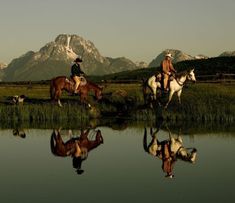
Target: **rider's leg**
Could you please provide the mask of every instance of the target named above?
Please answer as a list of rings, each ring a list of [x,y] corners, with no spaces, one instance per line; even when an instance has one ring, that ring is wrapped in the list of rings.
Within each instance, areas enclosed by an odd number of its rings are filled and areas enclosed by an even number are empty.
[[[168,74],[164,74],[164,90],[167,90],[168,81],[169,77]]]
[[[73,78],[75,82],[74,94],[75,93],[79,92],[77,91],[79,90],[77,90],[79,86],[81,81],[80,78],[81,77],[75,76]]]
[[[177,93],[179,104],[181,104],[181,97],[182,89],[177,92]]]

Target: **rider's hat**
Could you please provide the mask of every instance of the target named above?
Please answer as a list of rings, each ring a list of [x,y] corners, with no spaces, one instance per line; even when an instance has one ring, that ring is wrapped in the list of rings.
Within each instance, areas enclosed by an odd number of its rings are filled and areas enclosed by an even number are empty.
[[[74,62],[82,62],[82,59],[78,57],[78,58],[75,59]]]
[[[164,56],[167,57],[168,57],[172,59],[173,57],[171,53],[168,53]]]

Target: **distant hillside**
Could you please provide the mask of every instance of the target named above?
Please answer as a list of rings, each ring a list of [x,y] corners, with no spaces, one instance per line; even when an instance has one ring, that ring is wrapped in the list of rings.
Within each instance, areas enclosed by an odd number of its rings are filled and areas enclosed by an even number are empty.
[[[5,75],[3,79],[5,81],[40,80],[46,80],[59,75],[70,75],[70,67],[75,58],[79,56],[83,59],[82,68],[85,73],[89,75],[100,75],[119,72],[125,70],[131,70],[139,68],[133,63],[129,60],[125,58],[118,58],[114,59],[105,57],[100,54],[98,50],[91,41],[83,39],[83,38],[77,35],[67,35],[63,34],[56,37],[55,41],[49,42],[37,52],[30,51],[18,58],[13,60],[8,66],[4,72]]]
[[[5,63],[0,62],[0,80],[1,82],[4,76],[4,71],[7,66],[7,64]]]
[[[217,58],[201,59],[184,61],[174,64],[174,66],[178,72],[186,70],[194,67],[196,76],[203,75],[214,75],[217,73],[224,73],[235,74],[235,57],[215,57]],[[93,78],[98,81],[103,80],[140,80],[144,78],[147,78],[156,73],[160,71],[160,66],[156,67],[140,69],[132,71],[126,71],[114,74],[105,75],[105,76]]]
[[[177,63],[181,61],[197,59],[207,59],[208,57],[204,55],[201,54],[196,56],[195,57],[185,53],[179,50],[171,49],[167,49],[165,50],[161,53],[154,59],[150,62],[149,67],[155,67],[160,66],[161,62],[165,57],[165,56],[167,53],[171,53],[173,57],[172,63]]]
[[[0,70],[6,68],[7,66],[7,64],[5,63],[0,62]]]
[[[235,56],[235,51],[226,51],[224,52],[218,56],[222,57],[228,57]]]

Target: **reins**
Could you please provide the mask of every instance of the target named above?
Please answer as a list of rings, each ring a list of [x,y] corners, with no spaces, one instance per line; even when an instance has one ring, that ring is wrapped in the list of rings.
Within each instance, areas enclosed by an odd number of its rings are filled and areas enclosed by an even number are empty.
[[[187,81],[187,74],[186,76],[186,80],[182,83],[179,81],[177,77],[174,76],[176,75],[172,75],[172,76],[176,81],[178,84],[179,85],[182,87],[184,86],[186,81]]]

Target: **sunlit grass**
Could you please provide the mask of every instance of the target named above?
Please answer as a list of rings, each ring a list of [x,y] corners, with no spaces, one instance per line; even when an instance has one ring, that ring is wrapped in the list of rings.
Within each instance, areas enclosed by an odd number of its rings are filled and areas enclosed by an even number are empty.
[[[175,95],[167,110],[164,110],[160,107],[156,107],[152,109],[148,108],[143,108],[144,103],[141,84],[109,84],[107,83],[104,89],[104,97],[102,102],[96,102],[91,95],[89,99],[92,105],[101,112],[101,116],[105,117],[109,116],[114,117],[127,117],[134,120],[154,120],[160,118],[167,120],[173,120],[177,121],[181,120],[204,121],[234,122],[235,106],[234,102],[235,94],[235,85],[229,84],[189,84],[188,87],[183,89],[182,98],[182,105],[179,106],[176,95]],[[64,120],[81,122],[79,121],[89,119],[92,116],[88,109],[81,105],[78,96],[73,97],[64,92],[62,96],[63,108],[51,104],[49,94],[49,85],[40,85],[34,84],[30,88],[26,85],[0,85],[0,118],[1,122],[6,121],[22,121],[39,122]],[[11,104],[11,97],[14,95],[20,95],[25,94],[27,98],[25,104],[21,106]]]

